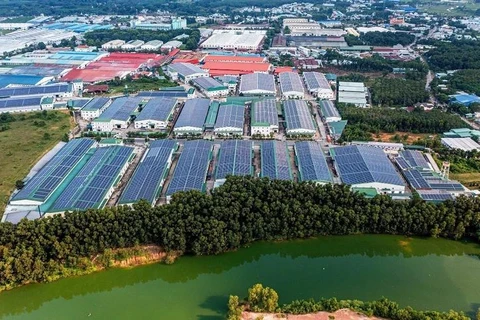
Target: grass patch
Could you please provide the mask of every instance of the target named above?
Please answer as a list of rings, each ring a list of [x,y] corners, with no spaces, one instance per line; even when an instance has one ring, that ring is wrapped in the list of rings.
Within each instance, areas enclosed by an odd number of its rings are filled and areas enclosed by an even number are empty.
[[[472,189],[479,189],[480,187],[480,173],[478,172],[474,172],[470,173],[450,173],[449,178],[453,180],[457,180],[466,186],[467,188]]]
[[[0,168],[0,217],[3,213],[9,197],[15,187],[15,182],[24,178],[29,171],[38,160],[64,137],[74,125],[68,112],[60,111],[50,111],[46,113],[38,112],[12,115],[13,120],[6,125],[8,128],[0,133]]]

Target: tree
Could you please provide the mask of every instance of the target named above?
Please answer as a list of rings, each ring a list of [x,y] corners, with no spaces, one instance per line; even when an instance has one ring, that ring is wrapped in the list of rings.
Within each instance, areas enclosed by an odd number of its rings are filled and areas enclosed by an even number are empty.
[[[228,305],[228,309],[227,320],[241,320],[242,309],[239,305],[239,297],[230,295],[229,298]]]
[[[274,312],[278,307],[278,295],[275,290],[268,287],[264,288],[262,284],[256,284],[248,290],[248,302],[252,310],[256,312]]]
[[[47,132],[45,132],[43,136],[43,140],[50,140],[51,139],[51,135]]]
[[[15,183],[16,188],[19,190],[23,189],[23,188],[25,184],[23,180],[17,180]]]
[[[287,26],[286,25],[283,31],[283,33],[287,35],[292,33],[291,32],[291,31],[289,27]]]
[[[45,50],[46,48],[46,46],[44,42],[40,42],[37,44],[37,48],[40,50]]]

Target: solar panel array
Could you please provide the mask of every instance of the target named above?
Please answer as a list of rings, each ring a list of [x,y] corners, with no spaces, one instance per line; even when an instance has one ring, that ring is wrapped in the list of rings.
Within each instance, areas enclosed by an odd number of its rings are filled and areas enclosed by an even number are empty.
[[[223,83],[221,83],[218,81],[212,78],[208,77],[201,77],[193,80],[192,81],[194,84],[201,88],[205,90],[212,89],[210,88],[224,87]]]
[[[172,113],[175,106],[176,106],[177,100],[176,98],[164,97],[157,97],[150,100],[144,105],[142,110],[138,116],[136,117],[136,121],[151,120],[163,121],[167,121]]]
[[[428,201],[437,201],[439,202],[449,200],[454,200],[454,198],[450,193],[446,192],[442,192],[439,190],[432,190],[428,191],[418,191],[419,194],[422,199]]]
[[[411,169],[403,172],[405,177],[411,186],[415,189],[431,189],[430,185],[429,184],[422,175],[421,172],[415,169]]]
[[[302,81],[298,73],[294,72],[283,72],[279,74],[280,89],[283,94],[291,92],[299,93],[303,94],[304,93],[304,89]]]
[[[430,167],[424,156],[422,152],[414,150],[404,150],[406,151],[401,151],[399,152],[402,157],[409,163],[411,167],[419,167],[427,169],[430,169]]]
[[[252,111],[251,120],[253,126],[256,123],[264,123],[275,126],[278,126],[278,113],[275,99],[267,99],[253,103],[252,107]]]
[[[251,141],[241,140],[229,140],[221,143],[215,176],[215,179],[224,179],[228,175],[235,175],[239,176],[250,175],[252,174],[252,151],[253,146]]]
[[[334,148],[334,159],[341,179],[343,183],[352,185],[356,184],[369,183],[373,182],[403,186],[404,184],[394,167],[382,149],[366,146],[356,145],[354,146],[349,146]]]
[[[109,102],[110,98],[102,97],[98,97],[100,98],[94,98],[88,102],[88,103],[83,106],[82,111],[95,111],[100,109],[104,106]]]
[[[437,180],[430,179],[428,182],[431,188],[434,189],[442,190],[455,191],[463,191],[465,190],[463,186],[463,185],[456,181],[451,180],[447,180],[435,179]]]
[[[315,131],[316,129],[313,122],[309,108],[306,102],[302,100],[288,100],[283,102],[283,108],[284,108],[287,130],[293,130],[298,129],[311,130]]]
[[[412,167],[410,165],[405,159],[406,158],[400,157],[396,157],[395,160],[397,164],[401,170],[407,170]]]
[[[182,152],[180,156],[174,173],[167,190],[167,195],[171,195],[179,191],[197,190],[201,191],[203,188],[210,160],[212,146],[212,142],[201,140],[197,140],[193,141],[186,141]]]
[[[142,102],[143,98],[139,97],[122,97],[114,100],[110,106],[101,114],[98,120],[111,120],[111,119],[123,121],[127,121],[130,117],[132,113],[136,110],[141,102]]]
[[[145,154],[128,183],[119,200],[119,204],[124,204],[133,203],[138,201],[144,199],[153,204],[158,197],[160,193],[165,174],[169,167],[169,161],[177,144],[174,140],[156,140],[151,143]]]
[[[108,191],[112,186],[123,168],[130,158],[133,152],[133,148],[124,146],[111,146],[96,149],[94,153],[63,191],[48,211],[51,212],[59,212],[69,210],[85,210],[91,208],[100,208]]]
[[[261,177],[267,177],[271,179],[288,180],[292,180],[292,177],[290,167],[290,160],[286,143],[278,141],[263,141],[261,147]]]
[[[226,105],[220,105],[215,125],[215,130],[226,128],[239,128],[243,130],[244,123],[245,117],[244,118],[245,112],[245,107],[242,105],[228,104]]]
[[[309,91],[312,91],[320,89],[331,89],[330,85],[328,81],[322,73],[314,72],[304,72],[303,74],[305,82]]]
[[[319,103],[321,110],[322,115],[326,118],[336,117],[337,118],[341,118],[339,111],[337,109],[332,101],[328,100],[320,100]]]
[[[173,63],[168,66],[170,69],[184,76],[195,75],[193,74],[201,73],[205,73],[207,72],[197,66],[190,63]]]
[[[248,93],[249,91],[253,91],[257,90],[266,91],[273,93],[275,92],[275,80],[273,75],[261,73],[253,73],[249,74],[241,75],[241,79],[239,91],[242,92]]]
[[[22,189],[13,197],[12,201],[25,199],[44,202],[50,195],[60,184],[69,173],[93,145],[94,141],[90,139],[74,139],[61,148],[59,152],[35,175],[27,182],[23,189]]]
[[[186,127],[203,128],[209,109],[210,103],[210,99],[197,98],[195,99],[191,99],[186,101],[177,120],[175,124],[175,129]]]
[[[316,142],[312,141],[302,141],[295,143],[295,151],[298,162],[300,177],[302,181],[312,181],[329,182],[333,182],[333,180],[323,152],[320,145]]]
[[[0,89],[0,97],[18,96],[37,95],[54,94],[58,93],[71,92],[71,86],[66,83],[57,83],[59,84],[54,84],[38,86],[24,86],[18,87],[4,88]]]
[[[188,93],[184,91],[176,91],[163,90],[159,91],[144,91],[138,92],[137,97],[167,97],[186,98],[188,95]]]
[[[29,107],[36,106],[40,108],[40,105],[42,98],[41,96],[37,97],[24,97],[26,98],[20,97],[10,98],[4,99],[0,99],[0,109],[10,108],[17,107]]]

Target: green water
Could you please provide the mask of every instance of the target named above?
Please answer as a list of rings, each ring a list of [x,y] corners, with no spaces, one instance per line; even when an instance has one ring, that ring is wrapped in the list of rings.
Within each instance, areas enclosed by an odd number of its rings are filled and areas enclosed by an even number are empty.
[[[30,285],[0,294],[0,318],[11,319],[186,319],[212,320],[224,318],[226,302],[229,294],[246,295],[247,288],[258,282],[275,288],[279,292],[281,303],[300,298],[334,297],[345,299],[371,300],[385,297],[419,309],[442,310],[454,309],[470,313],[480,307],[480,245],[437,239],[406,238],[397,236],[365,235],[366,236],[325,237],[317,239],[279,243],[258,243],[239,251],[212,257],[183,257],[171,266],[157,264],[129,269],[115,269],[82,277],[65,279],[47,284]]]

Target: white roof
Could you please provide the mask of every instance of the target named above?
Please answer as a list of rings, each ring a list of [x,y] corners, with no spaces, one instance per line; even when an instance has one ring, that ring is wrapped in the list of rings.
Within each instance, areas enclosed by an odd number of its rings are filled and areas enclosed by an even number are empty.
[[[452,149],[457,149],[465,151],[480,150],[480,144],[479,144],[472,139],[470,138],[442,138],[441,141],[443,144]]]

